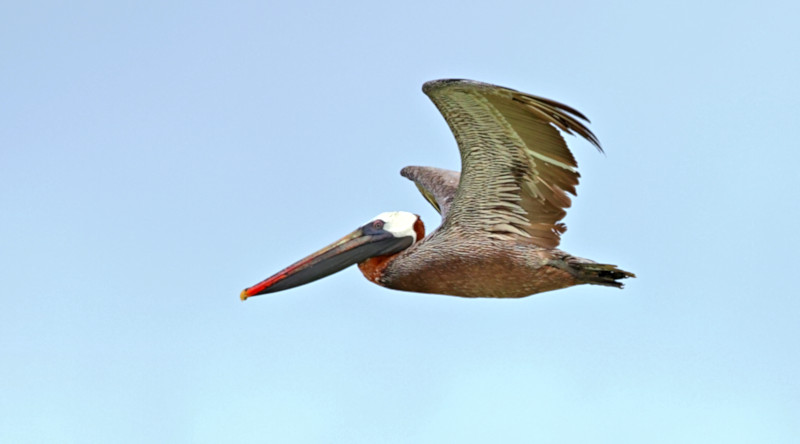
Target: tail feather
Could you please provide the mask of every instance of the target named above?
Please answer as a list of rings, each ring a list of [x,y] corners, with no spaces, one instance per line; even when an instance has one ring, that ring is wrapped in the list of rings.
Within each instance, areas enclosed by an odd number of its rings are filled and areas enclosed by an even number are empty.
[[[572,264],[577,271],[577,278],[584,283],[599,285],[610,286],[618,288],[623,288],[624,284],[618,280],[629,278],[636,278],[635,274],[618,268],[617,266],[608,264],[602,264],[591,262],[580,262]]]

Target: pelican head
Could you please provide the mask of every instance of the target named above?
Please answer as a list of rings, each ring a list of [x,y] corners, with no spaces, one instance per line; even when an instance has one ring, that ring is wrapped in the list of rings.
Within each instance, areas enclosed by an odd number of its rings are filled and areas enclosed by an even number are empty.
[[[418,215],[402,211],[382,213],[348,235],[282,270],[261,282],[242,291],[240,296],[243,301],[252,296],[281,291],[309,283],[337,272],[351,265],[364,262],[371,258],[392,256],[409,247],[424,237],[424,226]]]

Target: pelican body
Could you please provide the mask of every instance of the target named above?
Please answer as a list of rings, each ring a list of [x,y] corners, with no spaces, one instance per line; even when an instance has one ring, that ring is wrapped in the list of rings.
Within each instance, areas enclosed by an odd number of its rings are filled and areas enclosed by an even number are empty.
[[[573,256],[556,248],[566,227],[561,222],[571,202],[568,194],[576,195],[578,180],[577,163],[560,133],[579,134],[602,152],[598,139],[581,121],[589,121],[580,112],[560,103],[507,88],[470,80],[447,79],[428,82],[422,87],[445,118],[458,143],[462,164],[462,172],[429,167],[410,166],[401,169],[401,175],[413,181],[426,199],[442,216],[442,224],[428,236],[418,215],[402,211],[382,213],[352,233],[242,292],[241,299],[288,289],[311,282],[356,264],[368,280],[389,289],[467,297],[516,298],[581,284],[593,284],[622,288],[621,279],[636,276],[617,267]]]

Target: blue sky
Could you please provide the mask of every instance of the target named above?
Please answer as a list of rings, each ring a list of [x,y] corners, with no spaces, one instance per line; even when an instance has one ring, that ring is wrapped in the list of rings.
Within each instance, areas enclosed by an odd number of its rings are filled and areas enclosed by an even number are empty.
[[[788,443],[800,436],[799,300],[795,282],[800,154],[794,135],[800,103],[797,2],[713,2],[540,2],[347,4],[251,2],[18,2],[0,7],[0,354],[0,441],[17,443],[156,442],[542,442],[755,442]],[[608,154],[599,156],[587,142],[568,137],[583,174],[561,247],[573,254],[619,265],[638,274],[623,291],[585,285],[517,300],[476,300],[390,291],[371,284],[354,268],[304,287],[240,302],[238,292],[387,210],[416,211],[432,230],[439,217],[398,170],[409,164],[459,169],[457,147],[443,119],[419,89],[424,81],[449,77],[477,79],[560,100],[586,113]]]

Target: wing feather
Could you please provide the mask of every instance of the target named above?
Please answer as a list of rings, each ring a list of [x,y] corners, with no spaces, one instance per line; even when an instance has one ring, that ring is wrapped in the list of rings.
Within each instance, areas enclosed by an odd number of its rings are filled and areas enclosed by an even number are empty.
[[[446,216],[456,193],[459,184],[460,172],[449,170],[431,167],[409,166],[401,169],[401,175],[415,182],[416,186],[429,203],[441,214],[443,221]]]
[[[546,248],[556,248],[566,227],[560,222],[571,203],[568,193],[575,196],[579,178],[576,161],[559,131],[582,136],[602,151],[598,139],[580,120],[589,121],[580,112],[555,101],[522,93],[518,91],[484,83],[466,80],[440,80],[426,83],[423,88],[445,118],[458,143],[462,161],[462,172],[456,189],[448,189],[448,209],[443,212],[443,229],[454,229],[500,239],[521,238]],[[445,198],[441,191],[432,191],[433,185],[412,177],[430,202],[423,188],[428,190],[438,204]]]

